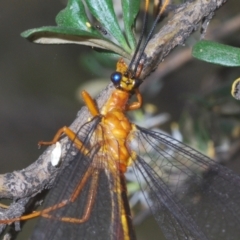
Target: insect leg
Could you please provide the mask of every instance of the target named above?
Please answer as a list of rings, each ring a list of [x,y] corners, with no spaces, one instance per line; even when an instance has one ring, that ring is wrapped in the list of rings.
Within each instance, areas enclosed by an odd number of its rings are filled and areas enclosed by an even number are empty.
[[[59,129],[55,136],[54,136],[53,140],[48,142],[40,141],[38,144],[39,146],[44,145],[50,145],[54,144],[58,141],[62,134],[63,134],[67,135],[70,140],[75,144],[76,148],[80,150],[83,154],[87,154],[88,152],[88,150],[83,144],[74,132],[69,128],[65,126],[63,128]]]
[[[86,173],[80,183],[74,191],[69,200],[66,200],[58,204],[46,209],[41,212],[41,216],[47,218],[53,219],[57,219],[61,221],[73,223],[82,223],[88,220],[94,204],[97,191],[98,182],[99,176],[99,170],[95,169],[95,171],[92,171],[91,169],[86,172]],[[70,202],[74,202],[79,195],[84,186],[85,186],[86,182],[91,175],[91,182],[89,191],[84,212],[82,217],[80,218],[66,217],[57,218],[53,216],[49,213],[59,208],[61,208],[70,203]]]
[[[88,220],[93,206],[97,190],[97,184],[99,176],[99,171],[97,170],[89,169],[85,174],[83,178],[71,196],[70,199],[64,200],[61,202],[45,209],[40,211],[36,211],[30,214],[25,215],[17,218],[2,220],[0,222],[5,224],[10,223],[17,221],[26,220],[41,216],[46,218],[55,219],[62,221],[76,223],[80,223],[84,222]],[[79,195],[84,186],[85,186],[86,182],[91,175],[92,178],[88,196],[87,199],[87,204],[83,215],[80,219],[76,218],[67,217],[57,218],[49,214],[55,210],[56,210],[65,206],[71,202],[74,202]]]
[[[88,92],[84,91],[82,91],[82,96],[85,103],[89,111],[93,117],[98,116],[100,113],[94,101],[91,96],[90,96]]]
[[[129,111],[139,109],[142,105],[142,96],[138,89],[136,89],[135,92],[137,99],[137,101],[130,104],[126,107],[126,111]]]

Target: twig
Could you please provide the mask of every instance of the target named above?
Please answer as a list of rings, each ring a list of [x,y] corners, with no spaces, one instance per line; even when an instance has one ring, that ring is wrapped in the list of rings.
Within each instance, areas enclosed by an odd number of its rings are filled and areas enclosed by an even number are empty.
[[[158,65],[169,53],[173,49],[179,44],[183,44],[188,37],[197,27],[202,20],[209,21],[213,15],[214,11],[228,0],[195,0],[181,5],[175,12],[173,16],[153,38],[149,43],[145,51],[144,62],[144,66],[141,77],[143,79],[153,71]],[[16,206],[16,202],[10,205],[9,209],[2,209],[0,212],[1,219],[9,219],[23,215],[25,205],[28,201],[28,200],[44,189],[50,188],[61,168],[52,166],[51,161],[51,153],[55,146],[50,146],[33,164],[22,170],[0,175],[0,198],[9,198],[17,201],[17,209]],[[90,116],[85,106],[78,113],[76,118],[70,127],[73,131],[77,132],[82,125]],[[66,137],[61,140],[62,152],[61,158],[64,159],[64,165],[66,165],[75,157],[73,156],[66,155],[70,141]],[[110,83],[107,88],[102,91],[96,100],[99,108],[105,103],[114,88]],[[1,224],[0,233],[4,226]]]
[[[176,52],[176,51],[167,58],[167,61],[162,62],[161,65],[154,73],[157,76],[153,82],[157,84],[157,81],[185,64],[192,59],[191,52],[191,48],[184,48],[179,51]],[[218,41],[222,39],[225,36],[230,35],[239,30],[240,28],[240,15],[238,15],[233,17],[229,20],[216,26],[209,26],[208,31],[206,35],[207,40],[214,40]]]

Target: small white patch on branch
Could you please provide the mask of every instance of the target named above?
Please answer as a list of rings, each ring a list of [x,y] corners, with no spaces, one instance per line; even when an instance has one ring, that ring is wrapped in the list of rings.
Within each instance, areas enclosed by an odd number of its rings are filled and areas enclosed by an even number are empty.
[[[54,149],[51,154],[51,162],[54,167],[58,165],[59,165],[60,160],[61,156],[61,144],[58,142],[57,141]]]

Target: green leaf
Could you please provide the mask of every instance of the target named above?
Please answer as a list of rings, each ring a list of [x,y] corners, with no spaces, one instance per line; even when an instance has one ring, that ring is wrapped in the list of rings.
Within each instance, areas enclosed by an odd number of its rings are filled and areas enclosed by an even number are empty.
[[[48,26],[50,27],[42,27],[28,30],[22,33],[21,35],[26,38],[36,43],[48,44],[63,43],[73,43],[87,45],[94,47],[100,47],[98,48],[108,49],[105,44],[110,42],[102,36],[95,28],[92,28],[85,11],[84,5],[83,5],[82,1],[76,0],[69,0],[66,8],[59,12],[59,13],[56,17],[56,22],[58,26],[56,27]]]
[[[240,66],[240,48],[233,47],[226,45],[214,42],[203,40],[194,45],[193,49],[192,50],[192,56],[193,56],[198,59],[208,62],[225,66],[229,66],[233,67],[236,66]]]
[[[88,27],[89,20],[86,14],[84,6],[82,2],[83,1],[73,0],[69,0],[67,5],[66,8],[59,12],[59,13],[56,17],[56,22],[58,26],[65,27],[69,27],[83,30],[92,32],[92,28]]]
[[[140,8],[140,0],[122,0],[122,4],[123,16],[124,26],[127,38],[128,41],[131,48],[131,49],[135,49],[136,44],[136,40],[132,30],[134,23],[135,20]]]
[[[72,42],[72,43],[80,41],[90,41],[95,39],[95,40],[99,39],[99,35],[95,33],[89,32],[84,30],[80,30],[73,28],[59,27],[51,26],[43,27],[31,29],[26,31],[21,34],[22,37],[27,38],[27,39],[36,43],[50,44],[59,43],[68,43]],[[91,42],[90,44],[85,43],[88,45],[92,46]],[[101,40],[106,41],[105,39],[101,39]],[[101,47],[100,44],[98,47]],[[97,47],[95,44],[94,46]]]
[[[101,23],[104,28],[108,30],[108,31],[118,42],[124,49],[126,52],[131,53],[131,50],[130,50],[122,32],[118,23],[118,21],[114,11],[113,4],[112,0],[85,0],[86,3],[92,15]]]
[[[21,36],[35,43],[48,44],[76,44],[87,45],[93,47],[95,47],[112,51],[128,59],[132,57],[125,52],[118,46],[106,39],[98,37],[100,35],[93,32],[88,32],[83,30],[79,30],[74,28],[58,27],[53,27],[44,27],[32,29],[26,31],[21,34]]]
[[[92,15],[107,29],[110,35],[115,37],[118,41],[120,45],[117,45],[116,41],[112,41],[98,31],[91,24],[85,11],[86,5],[84,5],[82,0],[69,0],[66,8],[59,12],[56,18],[57,26],[48,26],[31,29],[22,33],[22,36],[36,43],[47,44],[65,44],[65,43],[86,45],[114,52],[123,57],[130,59],[132,50],[128,46],[119,26],[113,9],[112,0],[85,0],[88,4],[89,10]],[[133,17],[129,22],[129,23],[133,22]]]

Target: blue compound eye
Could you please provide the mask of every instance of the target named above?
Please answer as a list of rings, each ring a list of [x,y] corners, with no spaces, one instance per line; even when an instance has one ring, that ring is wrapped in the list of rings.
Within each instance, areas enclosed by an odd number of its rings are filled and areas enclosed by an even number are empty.
[[[122,79],[122,74],[119,72],[114,72],[111,76],[111,80],[115,86],[119,86],[120,83]]]

